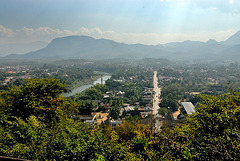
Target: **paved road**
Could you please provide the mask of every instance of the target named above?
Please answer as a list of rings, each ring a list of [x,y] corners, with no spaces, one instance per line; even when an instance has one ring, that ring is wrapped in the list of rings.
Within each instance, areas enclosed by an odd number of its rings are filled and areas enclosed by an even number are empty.
[[[158,115],[158,109],[160,108],[159,105],[159,100],[161,93],[161,88],[158,87],[157,71],[154,71],[153,82],[153,112],[152,110],[155,121],[156,119],[155,126],[155,132],[159,132],[161,131],[162,121],[160,121],[160,119]]]
[[[158,86],[157,71],[154,71],[153,82],[153,114],[155,118],[158,112],[159,107],[160,109],[159,104],[159,99],[161,90]]]

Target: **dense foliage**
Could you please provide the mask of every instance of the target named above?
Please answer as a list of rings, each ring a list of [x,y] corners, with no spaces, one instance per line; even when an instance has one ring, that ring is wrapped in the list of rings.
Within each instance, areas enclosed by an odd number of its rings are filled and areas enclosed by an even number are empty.
[[[134,117],[127,118],[122,124],[115,128],[103,124],[100,126],[92,126],[72,119],[72,113],[84,104],[80,101],[77,103],[62,97],[60,93],[66,89],[66,85],[55,79],[32,79],[25,81],[25,85],[15,86],[4,92],[0,93],[0,155],[37,160],[140,160],[238,160],[240,157],[239,153],[240,147],[240,92],[231,92],[228,94],[213,96],[201,95],[202,103],[197,106],[195,115],[194,113],[182,123],[172,129],[166,128],[159,134],[154,134],[149,126],[141,123],[141,119]],[[115,112],[114,107],[111,111]]]

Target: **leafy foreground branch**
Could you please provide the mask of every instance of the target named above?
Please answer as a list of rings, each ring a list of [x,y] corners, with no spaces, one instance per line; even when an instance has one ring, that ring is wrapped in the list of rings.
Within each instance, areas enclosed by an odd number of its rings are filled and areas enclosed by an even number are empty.
[[[240,125],[240,93],[232,92],[228,94],[216,96],[201,96],[203,101],[196,109],[196,113],[187,118],[182,124],[171,129],[164,129],[161,134],[152,134],[149,126],[142,124],[140,119],[136,117],[127,118],[123,123],[114,129],[104,124],[98,127],[94,127],[78,121],[74,121],[71,116],[76,111],[78,104],[65,98],[60,95],[66,88],[66,84],[61,84],[59,80],[53,79],[32,79],[25,81],[24,85],[18,86],[14,86],[7,91],[0,94],[0,155],[37,160],[238,160],[240,157],[240,143],[239,139],[240,133],[239,127]]]

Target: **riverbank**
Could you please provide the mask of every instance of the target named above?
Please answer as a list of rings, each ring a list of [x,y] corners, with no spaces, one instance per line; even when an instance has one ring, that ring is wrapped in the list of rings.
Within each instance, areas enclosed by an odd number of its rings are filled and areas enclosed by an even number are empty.
[[[95,75],[94,77],[93,75],[91,79],[77,80],[75,80],[70,86],[71,89],[74,89],[85,85],[92,84],[93,84],[93,82],[102,77],[100,76],[102,75]]]
[[[91,83],[84,85],[81,86],[76,88],[73,88],[71,92],[67,93],[66,93],[61,94],[65,97],[73,96],[74,95],[78,93],[80,93],[86,89],[91,87],[92,86],[96,84],[100,84],[101,82],[101,77],[95,80],[96,81],[91,81]],[[111,78],[111,75],[104,75],[102,78],[102,83],[104,84],[106,80]]]

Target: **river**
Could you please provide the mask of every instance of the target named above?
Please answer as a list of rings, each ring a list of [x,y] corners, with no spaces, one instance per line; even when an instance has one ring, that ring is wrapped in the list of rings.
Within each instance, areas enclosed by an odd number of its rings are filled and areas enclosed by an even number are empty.
[[[72,91],[68,93],[65,93],[61,94],[65,97],[68,97],[74,95],[83,91],[88,88],[89,88],[94,85],[102,83],[101,82],[101,78],[98,79],[97,80],[93,82],[93,84],[84,85],[76,88],[72,90]],[[109,79],[111,76],[112,75],[105,75],[102,77],[103,79],[103,84],[105,84],[105,81]]]

